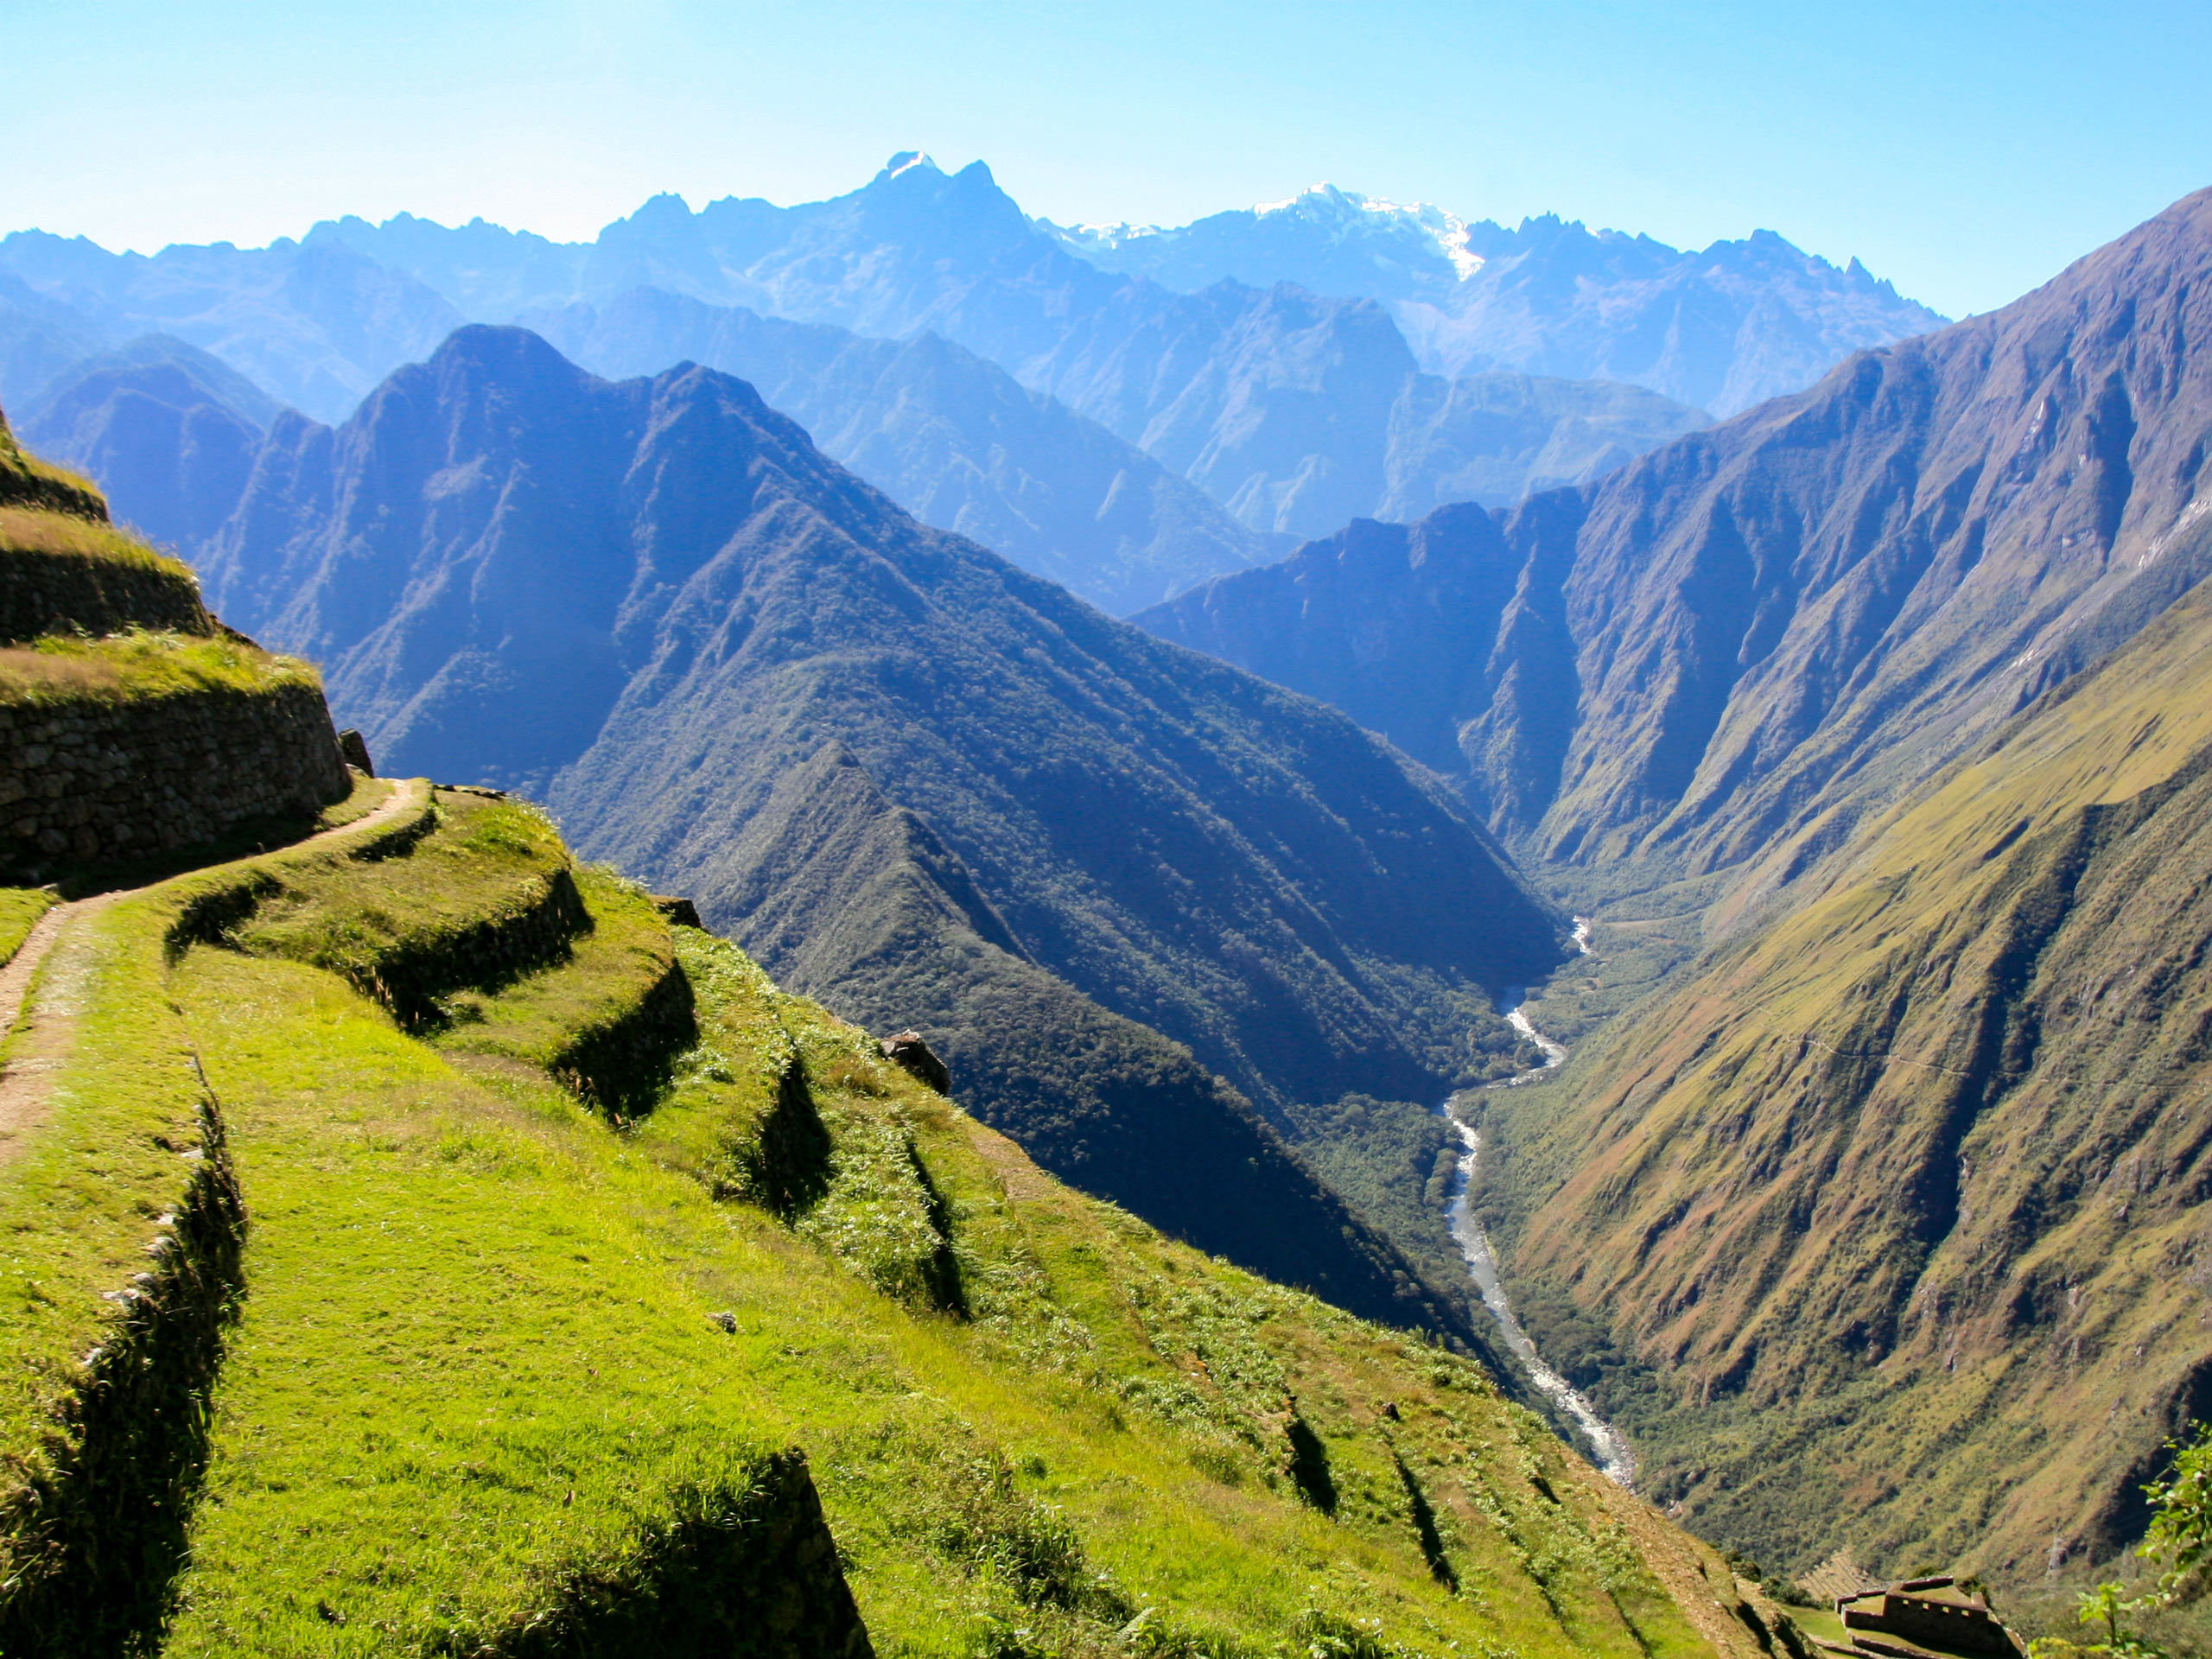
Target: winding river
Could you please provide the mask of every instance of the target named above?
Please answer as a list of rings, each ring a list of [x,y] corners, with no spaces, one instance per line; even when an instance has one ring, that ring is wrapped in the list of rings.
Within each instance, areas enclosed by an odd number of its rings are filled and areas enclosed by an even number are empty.
[[[1462,1120],[1448,1102],[1442,1111],[1465,1148],[1447,1192],[1447,1221],[1470,1274],[1508,1347],[1537,1390],[1553,1402],[1582,1432],[1601,1471],[1624,1488],[1633,1490],[1634,1456],[1627,1439],[1599,1414],[1587,1398],[1544,1361],[1513,1311],[1500,1281],[1492,1247],[1469,1205],[1469,1192],[1479,1164],[1482,1133]],[[1556,1066],[1567,1058],[1566,1047],[1537,1032],[1522,1009],[1523,988],[1511,986],[1502,1001],[1501,1012],[1512,1027],[1529,1039],[1544,1056],[1541,1069],[1489,1087],[1514,1087]],[[1589,919],[1576,917],[1573,939],[1582,954],[1589,955]]]

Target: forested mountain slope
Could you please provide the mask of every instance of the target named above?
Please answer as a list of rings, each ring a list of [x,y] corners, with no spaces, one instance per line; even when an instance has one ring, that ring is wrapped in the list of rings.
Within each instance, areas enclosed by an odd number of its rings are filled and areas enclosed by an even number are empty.
[[[1558,958],[1560,926],[1447,794],[1337,713],[1143,636],[962,539],[924,528],[826,459],[744,384],[700,368],[620,385],[594,380],[523,330],[468,329],[390,383],[342,429],[281,420],[205,579],[225,613],[263,636],[327,661],[334,702],[388,765],[543,790],[585,849],[696,893],[703,912],[812,993],[889,1024],[930,1014],[980,1108],[1060,1169],[1217,1248],[1364,1307],[1425,1296],[1243,1104],[1332,1099],[1349,1090],[1430,1101],[1511,1044],[1489,996]],[[1161,1135],[1183,1116],[1211,1153],[1179,1167]],[[1293,1265],[1304,1250],[1330,1257],[1328,1274]]]
[[[2043,697],[1995,741],[1854,833],[1793,912],[1719,949],[1655,1004],[1589,1045],[1552,1084],[1488,1096],[1487,1206],[1539,1339],[1636,1433],[1648,1490],[1709,1535],[1799,1570],[1846,1544],[1866,1563],[1906,1572],[1933,1560],[2018,1585],[2110,1559],[2141,1532],[2140,1484],[2164,1466],[2163,1440],[2212,1409],[2212,1345],[2205,1306],[2212,1052],[2212,591],[2200,587],[2103,666]]]
[[[1316,695],[1338,696],[1421,758],[1451,769],[1497,829],[1541,857],[1586,865],[1644,860],[1660,872],[1723,869],[1821,819],[1824,844],[1997,727],[2034,696],[2128,636],[2211,568],[2191,526],[2212,420],[2212,360],[2199,345],[2212,325],[2212,192],[2192,196],[2005,309],[1851,359],[1817,387],[1656,450],[1592,487],[1543,495],[1492,519],[1451,509],[1410,530],[1357,525],[1275,567],[1221,581],[1145,616],[1142,626]]]

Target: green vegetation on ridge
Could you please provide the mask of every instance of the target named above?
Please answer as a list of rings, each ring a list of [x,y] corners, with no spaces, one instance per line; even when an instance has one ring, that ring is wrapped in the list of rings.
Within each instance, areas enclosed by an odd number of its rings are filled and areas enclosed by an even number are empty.
[[[124,702],[208,693],[257,696],[289,683],[320,687],[320,677],[311,666],[294,658],[270,654],[235,639],[196,637],[168,632],[135,630],[92,639],[68,635],[48,636],[29,645],[0,645],[0,705],[31,708]]]
[[[35,508],[0,505],[0,559],[60,558],[102,562],[140,568],[197,587],[197,581],[188,565],[146,544],[135,536],[101,519]]]

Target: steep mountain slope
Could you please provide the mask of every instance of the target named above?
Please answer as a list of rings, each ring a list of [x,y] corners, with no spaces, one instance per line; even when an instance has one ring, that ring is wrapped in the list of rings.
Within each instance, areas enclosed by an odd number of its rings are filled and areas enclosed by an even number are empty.
[[[535,315],[531,324],[575,363],[611,379],[652,374],[690,360],[751,381],[769,404],[804,424],[823,451],[888,494],[924,522],[969,537],[1117,615],[1172,595],[1211,575],[1257,564],[1287,545],[1254,534],[1179,474],[1054,400],[1025,390],[999,367],[929,334],[896,343],[710,305],[661,290],[639,288],[595,308],[579,305]]]
[[[2017,1585],[2108,1560],[2141,1533],[2141,1484],[2162,1465],[2161,1441],[2212,1409],[2212,1344],[2205,1307],[2212,1014],[2212,589],[2199,587],[2103,667],[2044,696],[1991,744],[1853,836],[1793,913],[1715,953],[1653,1007],[1576,1057],[1554,1085],[1491,1097],[1488,1199],[1539,1338],[1636,1432],[1647,1490],[1714,1536],[1798,1568],[1846,1544],[1870,1566],[1949,1561]]]
[[[170,336],[148,335],[72,365],[51,381],[22,421],[22,435],[42,452],[99,480],[117,514],[165,543],[190,550],[216,534],[241,497],[267,426],[280,410],[272,398],[219,359]]]
[[[1362,718],[1436,765],[1456,747],[1462,787],[1498,829],[1546,858],[1591,865],[1642,860],[1657,874],[1724,869],[1821,820],[1826,845],[2147,620],[2212,567],[2190,527],[2212,420],[2212,364],[2201,349],[2212,258],[2212,194],[2198,194],[2004,310],[1850,360],[1820,385],[1654,452],[1592,487],[1538,497],[1492,523],[1450,509],[1412,531],[1357,526],[1276,568],[1220,581],[1142,619],[1144,626],[1313,694],[1363,698]]]
[[[1433,207],[1371,200],[1323,184],[1286,201],[1213,215],[1179,227],[1042,227],[1087,262],[1191,293],[1225,279],[1262,288],[1286,280],[1315,291],[1385,302],[1427,372],[1449,377],[1490,371],[1629,382],[1725,416],[1808,385],[1847,353],[1928,331],[1945,320],[1873,278],[1855,259],[1842,271],[1768,232],[1687,253],[1646,237],[1588,230],[1548,214],[1510,230],[1487,220],[1470,224]]]
[[[1102,1169],[1146,1167],[1198,1209],[1163,1209],[1165,1186],[1123,1194],[1134,1208],[1248,1262],[1309,1247],[1333,1254],[1332,1294],[1387,1311],[1396,1296],[1381,1251],[1177,1044],[1263,1105],[1362,1091],[1430,1100],[1510,1041],[1484,988],[1529,977],[1558,957],[1558,926],[1447,796],[1338,715],[1128,629],[962,539],[925,529],[825,459],[744,384],[700,368],[613,385],[592,379],[524,331],[471,328],[390,382],[340,431],[281,418],[239,511],[204,571],[210,593],[243,626],[328,662],[334,700],[387,765],[546,790],[584,848],[696,893],[703,911],[836,1006],[944,1010],[955,1031],[1033,1026],[1034,1049],[955,1046],[967,1086],[1079,1181],[1087,1136]],[[1135,1144],[1186,1111],[1211,1116],[1224,1162],[1168,1173]],[[1221,1195],[1243,1191],[1245,1165],[1282,1172],[1262,1236],[1228,1233]],[[830,812],[791,804],[833,743],[861,763]],[[807,945],[774,944],[777,908],[804,878]],[[927,874],[894,906],[869,885],[907,863]],[[972,989],[950,999],[940,970],[947,950],[974,958]],[[1066,1057],[1104,1046],[1116,1057],[1085,1081]]]

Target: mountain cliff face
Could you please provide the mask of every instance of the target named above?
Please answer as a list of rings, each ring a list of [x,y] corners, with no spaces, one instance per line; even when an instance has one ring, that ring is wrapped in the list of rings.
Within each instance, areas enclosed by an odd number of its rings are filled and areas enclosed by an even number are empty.
[[[1113,1050],[1119,1083],[1098,1103],[991,1081],[992,1046],[954,1045],[965,1089],[1077,1127],[1056,1131],[1077,1180],[1084,1139],[1103,1166],[1135,1154],[1104,1142],[1154,1128],[1103,1121],[1125,1101],[1175,1099],[1212,1120],[1248,1150],[1191,1186],[1237,1191],[1244,1160],[1281,1158],[1270,1136],[1189,1055],[1261,1103],[1332,1098],[1351,1089],[1427,1100],[1477,1064],[1500,1031],[1484,988],[1525,979],[1557,957],[1558,925],[1446,794],[1338,715],[1116,623],[963,539],[924,528],[826,459],[745,384],[701,368],[616,385],[592,379],[522,330],[464,329],[428,364],[400,372],[337,432],[282,416],[205,575],[210,595],[245,627],[327,663],[334,702],[386,766],[544,790],[586,849],[696,894],[703,913],[836,1004],[886,1011],[936,1008],[974,1031],[1033,1026],[1046,1051]],[[1276,1247],[1128,1190],[1126,1202],[1245,1258]],[[831,745],[857,763],[831,814],[791,804]],[[1291,1232],[1343,1256],[1341,1211]],[[776,917],[809,892],[803,939],[778,944]],[[908,878],[892,926],[876,884],[908,865]],[[947,956],[968,960],[973,999],[946,991]],[[1385,1288],[1389,1274],[1342,1260],[1333,1273]],[[1311,1178],[1289,1214],[1333,1203]]]
[[[1190,293],[1226,279],[1261,288],[1287,281],[1320,293],[1370,298],[1386,304],[1426,371],[1447,378],[1491,371],[1629,382],[1724,416],[1808,385],[1847,353],[1938,327],[1945,319],[1897,294],[1854,261],[1841,271],[1769,232],[1681,252],[1647,237],[1587,229],[1547,214],[1510,230],[1487,220],[1470,224],[1432,207],[1376,201],[1322,184],[1289,200],[1210,216],[1181,227],[1043,227],[1087,262]]]
[[[1274,568],[1220,581],[1142,619],[1146,627],[1315,695],[1337,696],[1431,764],[1449,766],[1495,826],[1548,859],[1716,871],[1821,823],[1817,843],[1836,845],[1856,821],[1991,732],[2037,695],[2136,630],[2208,568],[2185,537],[2212,421],[2212,366],[2200,350],[2212,248],[2212,194],[2190,199],[2004,310],[1850,360],[1820,385],[1654,452],[1593,486],[1540,497],[1491,521],[1451,509],[1408,531],[1357,525]]]
[[[1903,1572],[1933,1559],[2017,1585],[2108,1561],[2142,1533],[2141,1484],[2164,1466],[2163,1441],[2212,1410],[2207,1305],[2212,924],[2212,592],[2200,587],[2101,670],[2042,698],[1992,743],[1853,836],[1793,912],[1717,951],[1650,1007],[1590,1046],[1550,1087],[1492,1096],[1485,1203],[1539,1340],[1636,1433],[1645,1490],[1712,1535],[1799,1570],[1848,1545],[1863,1562]],[[2212,523],[2187,531],[2202,552]]]

